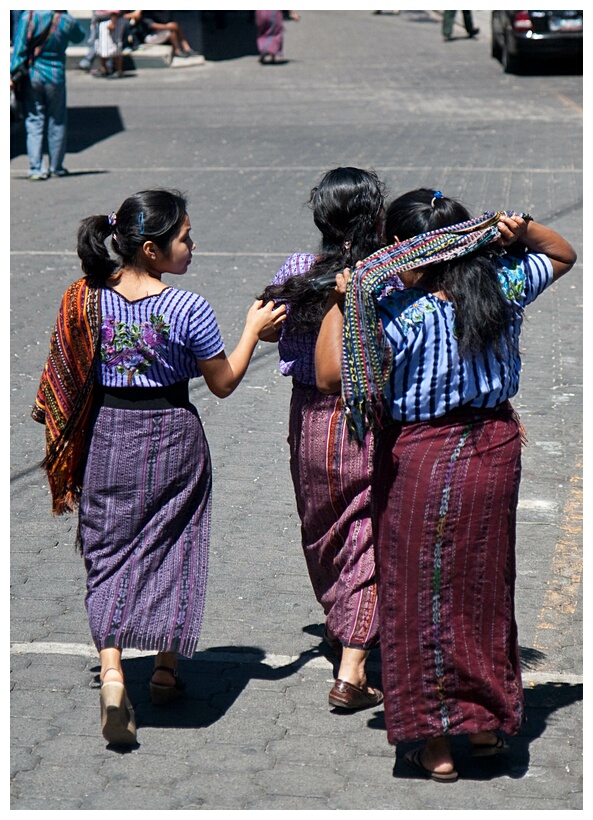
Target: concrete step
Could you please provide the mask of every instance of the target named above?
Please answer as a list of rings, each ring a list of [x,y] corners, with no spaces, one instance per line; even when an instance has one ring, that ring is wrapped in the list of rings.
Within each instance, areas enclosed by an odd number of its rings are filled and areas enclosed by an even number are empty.
[[[124,50],[124,70],[140,70],[144,68],[174,68],[196,66],[205,63],[203,55],[197,55],[185,58],[173,57],[173,48],[169,45],[153,45],[143,44],[134,50]],[[87,55],[88,47],[84,45],[69,46],[66,52],[66,69],[79,69],[81,60]],[[97,67],[99,62],[96,57],[92,67]]]

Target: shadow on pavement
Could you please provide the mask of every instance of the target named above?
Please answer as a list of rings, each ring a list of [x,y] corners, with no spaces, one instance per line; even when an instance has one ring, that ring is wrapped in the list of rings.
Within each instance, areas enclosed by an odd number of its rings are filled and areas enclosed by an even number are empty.
[[[179,659],[179,673],[187,685],[186,694],[183,699],[164,708],[153,706],[149,698],[148,684],[154,663],[154,657],[143,657],[122,660],[127,692],[134,707],[138,727],[153,727],[198,728],[210,726],[224,716],[251,679],[275,681],[290,677],[312,658],[320,656],[316,649],[304,651],[292,662],[284,666],[273,668],[265,663],[265,652],[259,647],[222,646],[208,649],[205,653],[198,652],[190,659]],[[95,667],[91,670],[95,675],[95,683],[98,689],[100,667]],[[245,662],[237,662],[237,654],[245,654]],[[212,660],[212,655],[220,653],[221,661]],[[225,659],[225,655],[232,655],[234,659]],[[207,660],[201,656],[208,655]]]
[[[124,131],[123,121],[118,106],[96,106],[94,107],[78,107],[68,108],[68,127],[67,154],[78,153],[83,151],[98,143]],[[11,124],[10,139],[10,159],[26,154],[26,138],[24,120]]]
[[[256,42],[255,11],[202,11],[202,47],[204,56],[207,61],[218,61],[258,54]]]

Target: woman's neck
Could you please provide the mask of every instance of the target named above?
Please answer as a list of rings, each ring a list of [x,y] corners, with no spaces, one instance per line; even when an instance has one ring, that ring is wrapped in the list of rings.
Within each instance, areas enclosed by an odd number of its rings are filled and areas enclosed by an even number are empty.
[[[160,272],[155,272],[144,269],[140,269],[129,267],[122,267],[108,279],[106,285],[122,295],[127,299],[132,300],[158,294],[168,286],[161,281],[161,276]]]
[[[443,300],[450,301],[445,293],[440,289],[434,276],[430,274],[426,268],[418,268],[410,271],[405,271],[399,274],[400,278],[406,289],[411,288],[417,288],[427,292]]]

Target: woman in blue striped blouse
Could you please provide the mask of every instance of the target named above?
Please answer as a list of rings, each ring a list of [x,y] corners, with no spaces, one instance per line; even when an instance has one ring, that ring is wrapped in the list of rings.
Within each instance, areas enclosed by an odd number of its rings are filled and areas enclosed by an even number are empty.
[[[382,256],[407,260],[396,269],[406,288],[376,300],[376,339],[364,330],[364,322],[350,323],[354,293],[361,289],[365,265],[350,278],[349,270],[337,275],[316,348],[317,387],[323,392],[335,391],[341,382],[346,409],[363,427],[385,407],[389,423],[380,422],[373,482],[373,530],[377,552],[379,613],[386,726],[390,744],[423,741],[423,745],[405,754],[405,761],[421,775],[440,782],[454,782],[458,776],[451,753],[450,736],[467,734],[473,756],[492,756],[508,751],[500,732],[513,736],[523,723],[523,700],[514,607],[516,513],[521,466],[521,426],[508,400],[517,393],[521,366],[518,344],[524,308],[574,265],[577,256],[569,243],[556,232],[514,212],[489,213],[474,221],[461,204],[429,189],[417,189],[396,199],[387,209],[385,233],[396,241]],[[373,382],[364,366],[352,376],[360,402],[348,401],[352,356],[383,349],[387,351],[379,394],[368,389]],[[360,329],[357,348],[348,348],[347,335]]]

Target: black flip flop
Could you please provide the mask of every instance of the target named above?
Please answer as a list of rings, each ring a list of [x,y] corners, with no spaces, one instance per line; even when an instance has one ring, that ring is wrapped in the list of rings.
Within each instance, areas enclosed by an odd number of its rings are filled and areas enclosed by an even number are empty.
[[[476,758],[485,757],[498,756],[506,754],[509,750],[509,746],[502,738],[498,737],[495,744],[471,744],[471,756]]]
[[[447,773],[435,772],[430,770],[423,765],[421,758],[422,748],[418,748],[406,753],[404,757],[405,762],[419,772],[425,777],[431,779],[436,782],[443,783],[449,783],[456,782],[458,778],[458,772],[454,770]]]

